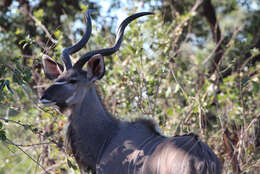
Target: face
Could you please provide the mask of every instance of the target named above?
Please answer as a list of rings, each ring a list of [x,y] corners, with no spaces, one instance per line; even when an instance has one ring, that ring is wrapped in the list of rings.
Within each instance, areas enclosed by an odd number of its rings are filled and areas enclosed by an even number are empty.
[[[45,90],[42,96],[40,101],[47,106],[56,105],[60,108],[67,107],[71,105],[75,104],[80,101],[81,97],[80,93],[82,94],[87,88],[91,83],[87,78],[87,73],[86,71],[82,71],[80,72],[76,70],[72,69],[69,70],[61,74],[51,86]]]
[[[91,58],[88,63],[88,71],[80,70],[73,68],[66,71],[62,71],[60,67],[62,66],[53,61],[49,58],[44,58],[43,61],[44,69],[46,76],[50,79],[55,79],[55,82],[48,88],[44,92],[40,100],[45,106],[51,106],[56,105],[62,111],[67,108],[73,105],[80,103],[86,94],[88,89],[92,84],[96,80],[102,78],[104,71],[104,63],[102,55],[96,55]]]

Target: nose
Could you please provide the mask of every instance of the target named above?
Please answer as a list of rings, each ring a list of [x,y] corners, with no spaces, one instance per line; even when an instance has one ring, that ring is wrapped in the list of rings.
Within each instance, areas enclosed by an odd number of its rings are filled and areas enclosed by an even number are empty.
[[[45,95],[42,95],[40,99],[41,100],[45,99],[46,98]]]
[[[40,99],[40,102],[44,104],[49,103],[53,102],[52,101],[46,98],[48,97],[46,95],[42,95]]]
[[[43,92],[41,95],[40,99],[41,103],[43,101],[50,101],[52,99],[53,93],[52,94],[53,89],[52,91],[53,87],[51,86],[44,91]]]

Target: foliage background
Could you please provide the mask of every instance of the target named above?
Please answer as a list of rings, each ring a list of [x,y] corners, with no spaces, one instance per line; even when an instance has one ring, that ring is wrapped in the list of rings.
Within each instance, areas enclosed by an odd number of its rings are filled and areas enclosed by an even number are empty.
[[[106,59],[106,75],[98,84],[103,96],[104,102],[110,112],[117,116],[132,119],[145,115],[152,117],[158,122],[163,132],[168,136],[193,132],[200,135],[201,139],[208,143],[223,163],[224,173],[258,173],[260,166],[260,95],[259,87],[260,75],[259,53],[260,43],[259,27],[260,19],[260,3],[256,0],[186,0],[180,1],[176,0],[106,1],[99,3],[95,1],[43,0],[1,0],[0,5],[0,153],[0,173],[79,173],[73,158],[66,153],[63,146],[63,128],[66,123],[66,117],[51,108],[43,108],[38,102],[41,93],[51,82],[44,79],[41,62],[41,53],[48,54],[58,62],[62,49],[75,43],[84,32],[83,15],[86,9],[94,9],[92,16],[93,22],[93,34],[85,49],[73,55],[75,61],[85,51],[111,46],[114,42],[115,32],[118,25],[118,17],[145,10],[155,12],[154,16],[139,19],[129,26],[126,32],[122,46],[118,53]]]

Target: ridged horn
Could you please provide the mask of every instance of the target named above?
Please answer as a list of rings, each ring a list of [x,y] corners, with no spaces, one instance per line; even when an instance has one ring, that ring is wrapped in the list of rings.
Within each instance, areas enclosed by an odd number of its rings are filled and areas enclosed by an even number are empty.
[[[84,47],[84,46],[88,41],[90,37],[92,30],[92,26],[90,14],[91,14],[91,10],[87,10],[85,14],[86,26],[86,30],[81,40],[74,45],[70,47],[65,48],[62,52],[62,53],[61,57],[67,70],[71,68],[72,68],[72,63],[70,57],[70,55],[78,51],[82,48]]]
[[[118,51],[121,45],[124,33],[124,31],[127,25],[131,22],[137,18],[142,16],[154,14],[150,12],[141,12],[132,15],[126,18],[120,25],[117,32],[116,39],[114,46],[110,48],[106,48],[97,50],[95,50],[88,52],[80,57],[80,59],[74,64],[73,68],[80,69],[81,69],[88,60],[93,56],[97,54],[100,54],[104,56],[108,56],[111,55],[117,51]]]

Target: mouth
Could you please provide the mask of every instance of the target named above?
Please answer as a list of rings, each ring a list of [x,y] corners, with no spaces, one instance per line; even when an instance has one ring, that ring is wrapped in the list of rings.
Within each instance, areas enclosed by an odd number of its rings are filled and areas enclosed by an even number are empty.
[[[40,102],[45,106],[52,106],[56,105],[56,102],[51,101],[46,99],[41,99]]]

